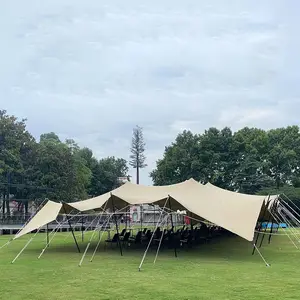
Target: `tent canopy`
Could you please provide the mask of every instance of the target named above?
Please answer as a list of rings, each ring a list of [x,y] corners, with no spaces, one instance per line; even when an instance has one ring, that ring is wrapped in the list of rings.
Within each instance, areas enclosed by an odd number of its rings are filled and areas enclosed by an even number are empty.
[[[57,217],[62,207],[62,203],[57,203],[52,201],[48,201],[43,207],[28,223],[19,233],[15,235],[14,239],[16,239],[26,234],[43,226],[55,220]]]
[[[209,183],[204,186],[193,179],[189,180],[176,184],[165,186],[151,186],[137,185],[129,182],[110,192],[97,197],[86,200],[65,204],[64,207],[72,208],[82,212],[97,209],[112,208],[121,209],[129,205],[156,204],[162,207],[167,204],[172,210],[183,209],[187,210],[201,219],[205,219],[234,233],[249,241],[253,241],[255,227],[261,211],[267,199],[276,199],[278,195],[268,196],[247,195],[226,190],[217,187]],[[16,238],[37,228],[36,226],[42,226],[54,220],[62,207],[62,203],[57,205],[45,206],[23,229]],[[48,211],[45,214],[46,218],[42,221],[44,215],[44,211]],[[38,221],[34,221],[37,217]]]

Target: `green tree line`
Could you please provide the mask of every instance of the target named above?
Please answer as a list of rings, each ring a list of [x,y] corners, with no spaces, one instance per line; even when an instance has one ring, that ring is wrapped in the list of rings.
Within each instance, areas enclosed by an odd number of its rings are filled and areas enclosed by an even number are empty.
[[[10,214],[9,202],[11,198],[18,200],[20,209],[28,210],[28,199],[35,200],[48,198],[52,200],[70,202],[78,200],[85,199],[90,196],[96,196],[102,194],[111,190],[119,185],[118,178],[126,176],[128,171],[127,161],[121,158],[111,157],[103,158],[99,160],[94,157],[92,150],[85,148],[81,148],[72,140],[61,141],[54,132],[42,134],[38,142],[26,129],[26,120],[19,120],[15,116],[9,115],[3,109],[0,113],[0,205],[2,213]]]
[[[300,201],[300,131],[298,126],[287,126],[289,127],[266,130],[246,127],[234,133],[228,126],[222,129],[210,128],[202,134],[197,134],[187,131],[180,133],[172,144],[166,147],[162,158],[157,161],[156,168],[149,174],[155,185],[166,185],[181,182],[192,177],[203,183],[210,182],[222,188],[249,194],[267,194],[284,193],[293,200]],[[127,160],[121,158],[111,157],[96,159],[91,149],[81,148],[71,138],[62,142],[54,132],[42,134],[38,141],[29,133],[26,127],[26,120],[19,120],[15,117],[2,110],[0,114],[0,207],[2,212],[9,214],[9,201],[11,197],[20,201],[20,206],[24,205],[26,211],[27,199],[35,200],[48,198],[53,200],[70,202],[102,194],[111,190],[119,185],[117,178],[126,176],[128,172]],[[132,151],[130,164],[134,167],[145,167],[143,152],[145,148],[142,133],[141,138],[137,139],[134,134],[135,147]],[[139,158],[139,163],[134,162]]]
[[[266,130],[246,127],[236,132],[227,127],[220,130],[211,127],[202,134],[194,134],[188,130],[179,134],[174,142],[165,148],[163,158],[157,161],[156,169],[149,173],[155,185],[166,185],[183,181],[192,177],[203,183],[210,182],[222,188],[249,194],[255,194],[284,193],[293,200],[300,201],[300,132],[298,126],[287,126],[289,127]]]

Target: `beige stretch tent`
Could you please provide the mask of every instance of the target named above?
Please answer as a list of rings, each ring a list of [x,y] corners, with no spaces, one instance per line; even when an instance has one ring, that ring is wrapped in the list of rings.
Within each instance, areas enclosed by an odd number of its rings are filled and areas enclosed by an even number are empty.
[[[137,185],[129,182],[110,192],[97,197],[82,201],[72,203],[64,204],[64,208],[70,210],[70,208],[83,212],[102,208],[115,206],[119,210],[127,205],[152,204],[156,204],[163,206],[168,203],[172,206],[172,210],[185,209],[202,219],[209,221],[234,233],[249,241],[253,241],[255,228],[259,215],[267,199],[276,199],[277,195],[269,197],[263,196],[249,195],[228,191],[217,187],[211,184],[203,185],[192,179],[180,183],[166,186],[149,186]],[[41,210],[21,231],[15,238],[17,238],[54,220],[62,208],[62,204],[53,205],[48,202]],[[45,218],[42,222],[43,215]]]
[[[41,210],[37,212],[37,213],[32,219],[19,233],[15,235],[14,239],[15,239],[30,232],[39,228],[55,220],[57,217],[62,207],[62,204],[51,201],[48,201]]]

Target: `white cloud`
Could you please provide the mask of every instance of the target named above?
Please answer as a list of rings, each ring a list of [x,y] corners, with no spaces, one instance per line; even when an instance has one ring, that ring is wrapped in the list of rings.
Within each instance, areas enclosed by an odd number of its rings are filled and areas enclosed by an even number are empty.
[[[171,0],[142,2],[137,0],[127,1],[102,1],[56,0],[32,1],[13,0],[0,5],[0,37],[3,42],[0,49],[0,106],[21,117],[27,117],[29,128],[37,137],[42,132],[54,131],[65,137],[73,138],[83,145],[89,146],[97,156],[117,155],[128,159],[132,128],[137,124],[143,126],[148,148],[148,168],[142,171],[142,183],[149,183],[148,173],[155,165],[155,160],[163,155],[164,146],[172,142],[179,131],[186,129],[201,131],[211,126],[231,126],[234,130],[244,126],[258,126],[266,128],[291,124],[299,124],[297,112],[300,108],[299,67],[298,55],[300,48],[300,41],[297,30],[299,24],[295,2],[269,1],[225,1],[217,0],[208,2]]]

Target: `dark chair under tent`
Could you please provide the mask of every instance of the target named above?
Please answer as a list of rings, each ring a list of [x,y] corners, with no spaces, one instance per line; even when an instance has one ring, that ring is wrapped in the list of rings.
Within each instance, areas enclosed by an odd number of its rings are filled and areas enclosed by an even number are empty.
[[[120,236],[121,237],[123,237],[124,236],[126,232],[126,228],[125,228],[121,231]]]
[[[112,239],[109,239],[105,240],[105,249],[108,242],[109,244],[110,242],[112,248],[112,244],[117,244],[119,240],[119,236],[117,232],[116,235],[115,233]]]
[[[124,236],[121,240],[122,244],[124,245],[126,242],[128,246],[128,242],[130,237],[130,232],[126,232]]]
[[[134,238],[133,236],[129,237],[128,244],[130,247],[130,244],[134,244],[137,245],[135,244],[141,245],[142,243],[142,231],[139,231]]]

